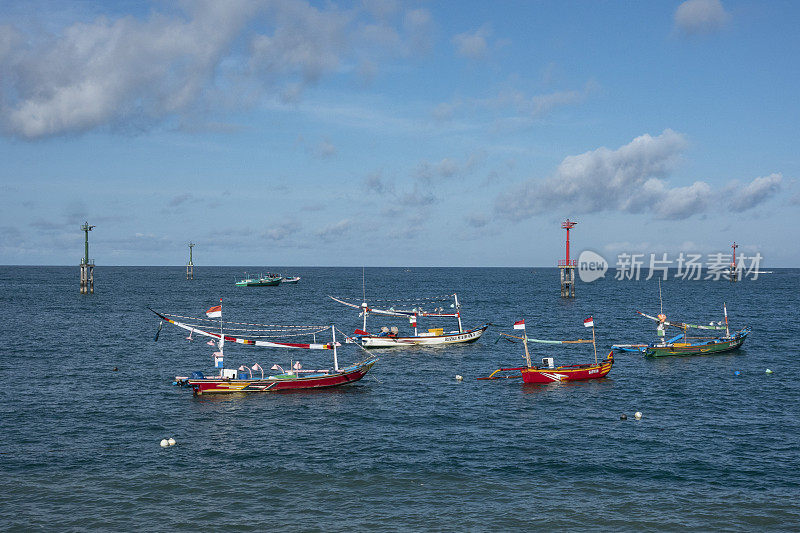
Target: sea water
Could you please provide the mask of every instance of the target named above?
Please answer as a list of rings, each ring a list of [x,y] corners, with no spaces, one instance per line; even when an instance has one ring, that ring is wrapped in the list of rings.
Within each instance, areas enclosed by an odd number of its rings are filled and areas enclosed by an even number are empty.
[[[726,302],[732,328],[753,327],[743,349],[719,355],[646,359],[637,354],[619,353],[607,379],[572,384],[524,385],[518,380],[476,381],[499,367],[523,365],[523,347],[497,335],[524,318],[531,337],[560,340],[592,337],[582,320],[594,316],[599,358],[614,344],[655,340],[655,324],[634,311],[659,312],[658,282],[605,279],[576,285],[576,299],[560,299],[557,269],[503,268],[365,268],[363,280],[368,302],[458,294],[465,328],[493,324],[477,343],[459,346],[373,350],[380,359],[368,376],[354,385],[321,391],[268,394],[193,397],[189,389],[171,386],[175,376],[198,370],[213,374],[212,346],[167,323],[154,343],[159,320],[147,309],[196,317],[223,299],[224,320],[271,324],[334,325],[349,333],[363,325],[356,311],[332,301],[328,294],[358,302],[362,296],[362,268],[195,267],[195,280],[187,281],[182,267],[96,267],[94,295],[79,295],[79,267],[0,267],[2,326],[0,428],[0,530],[267,530],[507,530],[518,529],[797,530],[800,526],[800,394],[797,383],[800,270],[786,269],[739,282],[663,280],[663,310],[669,319],[699,323],[722,320]],[[307,368],[331,366],[331,351],[278,350],[227,344],[225,366],[289,364],[298,360]],[[558,365],[594,361],[592,345],[531,345],[533,360],[552,355]],[[303,277],[297,285],[245,288],[233,285],[245,272],[260,268]],[[351,343],[337,351],[342,364],[359,360],[365,353]],[[371,315],[368,329],[395,325],[407,330],[409,324]],[[454,322],[420,320],[419,327],[453,327]],[[160,440],[175,437],[177,445],[162,449]]]

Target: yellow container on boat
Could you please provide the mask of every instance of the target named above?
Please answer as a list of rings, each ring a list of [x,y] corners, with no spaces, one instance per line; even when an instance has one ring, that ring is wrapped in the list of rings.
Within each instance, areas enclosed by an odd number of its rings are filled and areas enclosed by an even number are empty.
[[[428,332],[433,334],[439,336],[443,335],[443,328],[431,328],[433,329],[428,329]]]

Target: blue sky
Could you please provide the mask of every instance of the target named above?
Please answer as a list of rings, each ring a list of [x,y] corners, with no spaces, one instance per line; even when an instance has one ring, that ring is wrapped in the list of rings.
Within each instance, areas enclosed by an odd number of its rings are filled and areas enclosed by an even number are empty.
[[[794,2],[691,0],[684,2],[327,2],[262,1],[49,2],[6,2],[0,12],[0,178],[4,202],[0,223],[0,264],[78,264],[82,255],[82,221],[97,225],[91,236],[91,255],[99,265],[183,265],[187,260],[187,241],[195,241],[195,265],[552,266],[563,254],[562,219],[574,218],[573,250],[594,249],[613,263],[617,253],[726,252],[734,239],[744,254],[762,253],[766,267],[800,265],[795,228],[800,220],[799,102],[800,6]]]

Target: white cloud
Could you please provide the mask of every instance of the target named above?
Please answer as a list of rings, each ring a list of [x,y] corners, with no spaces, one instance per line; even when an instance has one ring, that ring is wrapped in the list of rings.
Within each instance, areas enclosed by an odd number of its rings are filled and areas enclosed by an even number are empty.
[[[314,151],[315,156],[322,159],[330,158],[336,155],[337,151],[336,147],[327,139],[320,142],[316,147]]]
[[[690,215],[690,207],[698,207],[703,188],[698,182],[688,188],[670,190],[662,180],[674,168],[688,143],[683,135],[668,129],[656,137],[645,134],[634,139],[626,145],[614,151],[604,147],[578,155],[565,157],[552,177],[543,181],[529,180],[502,194],[496,199],[495,208],[499,215],[517,219],[525,218],[557,208],[567,206],[575,212],[593,212],[612,210],[634,213],[653,212],[664,218],[683,218]],[[677,191],[687,194],[687,198],[678,198]],[[674,206],[669,202],[680,202]]]
[[[768,176],[762,177],[758,177],[744,187],[740,187],[735,184],[728,189],[731,193],[730,207],[737,211],[742,211],[750,209],[762,203],[779,192],[781,188],[782,180],[782,175],[779,173],[773,173]]]
[[[782,180],[781,173],[757,178],[745,186],[732,182],[716,190],[704,181],[696,181],[689,186],[673,187],[666,180],[678,163],[687,145],[685,136],[668,129],[656,137],[646,134],[615,150],[603,147],[578,155],[565,157],[551,177],[543,180],[530,179],[497,196],[494,209],[498,216],[520,220],[539,214],[567,209],[571,212],[584,213],[607,211],[649,214],[659,219],[679,220],[706,213],[713,208],[729,208],[741,212],[761,204],[780,191]]]
[[[485,26],[471,33],[467,32],[459,34],[453,37],[452,41],[456,49],[457,54],[464,57],[475,60],[485,59],[488,52],[487,38],[491,35],[491,31]]]
[[[487,226],[489,222],[489,218],[483,214],[471,214],[465,217],[465,222],[470,226],[474,228],[481,228]]]
[[[723,28],[728,21],[730,16],[726,11],[719,0],[687,0],[681,4],[676,10],[674,17],[674,21],[677,28],[685,34],[692,35],[711,34]]]
[[[0,125],[7,134],[29,139],[89,131],[97,128],[144,129],[169,119],[204,113],[222,105],[239,106],[253,105],[268,91],[280,96],[284,102],[298,102],[305,88],[327,74],[345,72],[341,66],[346,62],[358,62],[369,67],[352,75],[371,76],[376,74],[379,60],[430,46],[432,20],[429,11],[418,9],[396,17],[395,28],[380,20],[383,31],[369,33],[368,27],[376,25],[369,12],[356,8],[345,10],[328,3],[316,8],[303,1],[263,2],[232,0],[224,2],[204,1],[181,3],[182,11],[154,12],[147,19],[130,16],[115,18],[102,17],[66,26],[56,35],[41,34],[44,25],[27,24],[24,35],[19,28],[0,25]],[[392,13],[392,6],[374,4],[373,12]]]
[[[344,219],[324,227],[317,231],[315,233],[317,237],[329,237],[342,235],[348,233],[352,228],[353,224],[350,219]]]

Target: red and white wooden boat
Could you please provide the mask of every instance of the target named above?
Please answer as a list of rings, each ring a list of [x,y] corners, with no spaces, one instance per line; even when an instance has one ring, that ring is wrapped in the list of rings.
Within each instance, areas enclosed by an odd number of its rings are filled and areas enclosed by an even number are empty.
[[[588,327],[592,327],[593,333],[592,340],[557,341],[536,339],[529,339],[525,333],[520,337],[500,333],[503,335],[524,341],[526,366],[522,367],[502,368],[496,370],[489,376],[476,379],[484,380],[522,378],[524,383],[538,384],[596,379],[604,378],[610,371],[614,363],[613,351],[609,352],[605,360],[598,361],[597,357],[593,321],[591,317],[583,322]],[[541,365],[531,363],[527,342],[551,344],[567,344],[592,343],[595,347],[595,363],[590,363],[559,366],[555,367],[553,357],[543,357]],[[525,329],[524,320],[515,323],[515,329]]]
[[[190,332],[188,340],[192,340],[194,334],[213,338],[208,344],[218,346],[218,351],[213,354],[215,366],[220,372],[215,376],[206,376],[200,371],[192,372],[191,376],[176,376],[174,384],[193,388],[194,395],[228,393],[270,392],[303,389],[320,389],[344,385],[358,381],[366,375],[378,359],[373,357],[345,367],[339,368],[337,349],[341,344],[336,341],[334,326],[281,326],[262,324],[221,322],[221,306],[216,306],[205,313],[210,317],[219,319],[219,332],[210,329],[217,321],[200,318],[193,318],[160,313],[152,310],[161,320],[177,326]],[[255,346],[313,350],[333,350],[333,364],[331,368],[308,370],[298,361],[290,361],[288,371],[276,364],[270,368],[280,373],[265,376],[263,368],[257,363],[249,367],[242,365],[236,369],[224,367],[224,346],[227,342]],[[333,340],[328,343],[318,343],[278,342],[264,339],[279,334],[295,336],[309,336],[323,333],[329,329]],[[249,338],[238,336],[237,332],[246,332]],[[223,334],[223,325],[228,330]],[[260,372],[259,377],[254,374]]]

